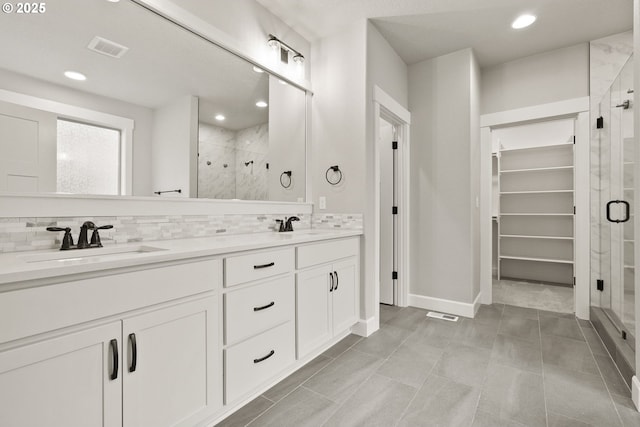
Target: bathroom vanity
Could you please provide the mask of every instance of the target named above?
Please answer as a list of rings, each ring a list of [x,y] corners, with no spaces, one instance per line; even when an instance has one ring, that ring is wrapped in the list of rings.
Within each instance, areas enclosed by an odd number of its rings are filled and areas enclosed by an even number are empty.
[[[174,240],[73,251],[45,251],[0,254],[0,426],[180,426],[213,425],[296,370],[350,332],[359,319],[360,230],[307,230],[290,233],[263,233],[218,237]]]

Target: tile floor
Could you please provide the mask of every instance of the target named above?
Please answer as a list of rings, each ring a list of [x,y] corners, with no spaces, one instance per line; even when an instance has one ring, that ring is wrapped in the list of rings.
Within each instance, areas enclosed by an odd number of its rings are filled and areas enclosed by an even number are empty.
[[[640,414],[633,407],[628,389],[589,322],[579,321],[571,315],[499,304],[481,307],[475,319],[462,319],[456,323],[426,318],[424,309],[381,306],[381,329],[368,338],[349,336],[222,422],[217,427],[242,426],[325,426],[338,427],[361,426],[434,426],[447,427],[462,426],[485,427],[515,426],[548,427],[640,427]]]
[[[493,279],[493,301],[499,303],[508,304],[523,307],[566,313],[574,313],[574,301],[573,288],[567,287],[548,285],[524,281],[508,280],[499,280]]]

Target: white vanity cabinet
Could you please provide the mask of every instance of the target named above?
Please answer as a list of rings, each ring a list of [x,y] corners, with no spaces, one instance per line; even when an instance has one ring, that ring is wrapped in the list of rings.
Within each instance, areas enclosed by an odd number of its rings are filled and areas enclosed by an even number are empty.
[[[130,427],[153,426],[192,426],[221,408],[221,376],[218,335],[218,300],[214,292],[222,280],[221,261],[209,260],[96,277],[0,293],[0,321],[3,325],[0,344],[0,425],[16,427],[29,426],[119,426]],[[185,277],[189,277],[189,284],[182,284]],[[17,322],[29,318],[22,325]]]
[[[297,320],[297,356],[301,359],[337,335],[351,328],[357,321],[359,270],[359,239],[355,238],[298,247],[297,252],[298,270],[296,288]]]
[[[225,404],[231,403],[249,394],[266,381],[291,366],[295,361],[295,289],[294,285],[295,251],[293,247],[262,251],[225,258],[225,284],[224,307],[225,349],[224,351]]]

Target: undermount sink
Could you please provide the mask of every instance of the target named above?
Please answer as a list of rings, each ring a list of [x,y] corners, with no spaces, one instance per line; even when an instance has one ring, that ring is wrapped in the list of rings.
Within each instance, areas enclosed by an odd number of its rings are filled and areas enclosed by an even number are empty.
[[[64,262],[86,260],[92,258],[94,259],[114,256],[133,255],[142,254],[166,250],[167,249],[144,245],[135,246],[100,248],[95,248],[44,253],[18,256],[21,260],[28,263],[47,262],[53,261]]]

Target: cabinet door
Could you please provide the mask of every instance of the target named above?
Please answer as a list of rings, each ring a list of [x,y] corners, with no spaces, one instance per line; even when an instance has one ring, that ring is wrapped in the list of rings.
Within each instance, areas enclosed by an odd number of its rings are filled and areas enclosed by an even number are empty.
[[[0,425],[15,427],[55,427],[120,426],[122,422],[122,400],[121,325],[119,321],[109,324],[43,341],[0,353]],[[115,346],[110,340],[116,340],[118,350],[114,352]],[[117,372],[115,371],[114,356],[117,361]]]
[[[123,372],[123,426],[128,427],[152,427],[192,425],[221,405],[221,367],[218,354],[217,298],[212,297],[177,305],[128,319],[123,320],[124,361]]]
[[[304,357],[312,350],[323,344],[332,338],[331,317],[331,298],[329,274],[331,270],[329,265],[298,273],[297,278],[297,310],[297,352],[298,358]]]
[[[357,322],[357,311],[358,303],[357,299],[358,273],[358,269],[357,258],[350,258],[343,261],[339,262],[333,264],[333,270],[336,277],[336,284],[332,293],[333,297],[333,335],[338,334],[352,327]]]

